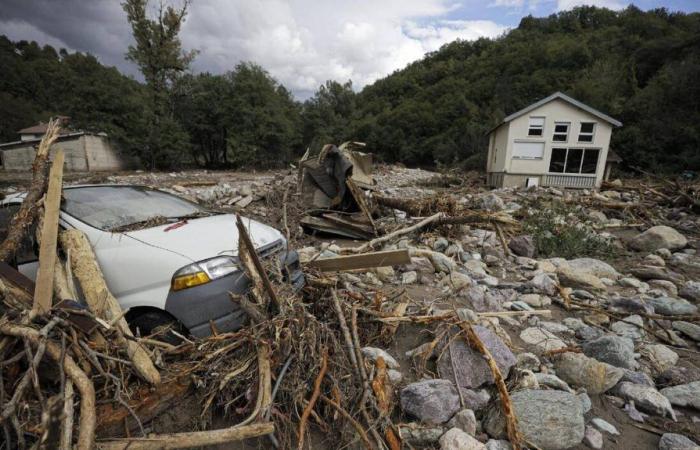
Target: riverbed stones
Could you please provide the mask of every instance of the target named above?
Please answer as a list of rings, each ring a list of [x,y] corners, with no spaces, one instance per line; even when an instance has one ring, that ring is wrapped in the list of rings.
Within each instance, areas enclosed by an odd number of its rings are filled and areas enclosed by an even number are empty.
[[[668,226],[661,225],[654,226],[634,237],[630,243],[630,247],[638,251],[651,252],[664,248],[672,251],[684,248],[688,243],[686,238],[680,233],[673,228]]]
[[[598,361],[583,354],[568,352],[563,354],[555,360],[554,365],[557,375],[566,382],[578,387],[584,387],[589,394],[599,394],[607,391],[617,384],[624,374],[624,370],[606,363]]]
[[[660,391],[674,406],[691,407],[700,411],[700,381],[699,381],[689,383],[665,388]]]
[[[457,390],[451,381],[443,379],[431,379],[413,383],[406,386],[400,393],[400,401],[403,411],[409,415],[418,419],[425,423],[436,424],[441,424],[447,422],[460,408],[460,399]]]
[[[566,347],[566,343],[554,334],[542,328],[530,327],[523,330],[520,334],[520,338],[525,342],[536,347],[539,352],[541,353]]]
[[[665,417],[669,417],[675,420],[675,414],[669,400],[662,394],[653,387],[627,382],[621,382],[616,388],[617,393],[624,399],[634,401],[636,407],[640,410],[653,414]]]
[[[631,339],[613,335],[606,335],[591,341],[585,342],[582,346],[584,354],[599,361],[605,362],[614,366],[633,370],[637,368],[637,363],[634,356],[634,345]]]

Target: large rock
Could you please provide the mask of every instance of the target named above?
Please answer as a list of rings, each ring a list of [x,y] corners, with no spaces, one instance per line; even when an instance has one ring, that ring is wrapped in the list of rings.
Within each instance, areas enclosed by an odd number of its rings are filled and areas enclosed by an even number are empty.
[[[563,354],[555,361],[554,365],[557,375],[565,381],[573,385],[586,388],[586,392],[590,394],[599,394],[605,392],[610,389],[618,383],[624,374],[624,370],[606,363],[600,362],[583,354],[567,352]]]
[[[700,302],[700,282],[696,281],[688,281],[679,291],[680,296],[689,300],[696,302]]]
[[[664,388],[660,391],[674,406],[691,407],[700,410],[700,381],[696,381],[687,384]]]
[[[580,401],[575,395],[563,391],[521,390],[512,394],[511,398],[519,429],[527,441],[544,450],[553,450],[564,449],[577,445],[584,439],[584,418]],[[490,411],[484,422],[484,429],[494,438],[501,439],[506,437],[505,422],[499,407]]]
[[[509,249],[516,255],[530,258],[534,257],[536,249],[532,236],[528,235],[520,235],[512,238],[508,244]]]
[[[594,340],[586,342],[582,345],[583,351],[586,355],[595,359],[615,366],[633,370],[637,368],[637,363],[634,357],[634,345],[631,339],[612,335],[606,335]]]
[[[566,347],[566,343],[554,334],[542,328],[531,327],[524,330],[520,333],[520,338],[525,342],[536,347],[540,353],[541,353]]]
[[[664,433],[659,442],[659,450],[696,450],[700,447],[698,445],[688,438],[682,435],[673,433]]]
[[[456,376],[456,385],[462,388],[471,389],[478,388],[485,384],[490,384],[494,382],[493,374],[482,354],[474,350],[461,338],[451,339],[449,350],[444,351],[438,362],[438,371],[443,378],[452,379]],[[511,367],[516,363],[516,358],[512,352],[494,332],[482,326],[473,326],[474,330],[491,354],[504,377],[507,378]]]
[[[627,400],[633,401],[638,409],[654,414],[675,419],[675,415],[670,402],[667,398],[654,388],[639,384],[630,383],[625,381],[620,383],[616,389],[618,395]]]
[[[441,450],[485,450],[486,446],[465,432],[457,428],[450,428],[439,440]]]
[[[691,367],[676,366],[671,368],[670,368],[658,375],[656,379],[658,385],[663,386],[674,386],[686,384],[697,381],[700,381],[700,369],[693,366]]]
[[[671,250],[678,250],[684,248],[687,244],[687,240],[684,236],[674,229],[668,226],[661,225],[650,228],[632,239],[630,246],[634,249],[640,251],[653,252],[659,249],[665,248]]]
[[[460,400],[459,395],[455,387],[451,381],[442,379],[431,379],[410,384],[401,390],[400,397],[401,406],[404,412],[426,423],[439,424],[446,422],[460,409]]]
[[[463,409],[455,414],[450,420],[447,424],[447,428],[453,428],[455,427],[463,431],[472,436],[476,435],[477,425],[478,423],[473,410],[469,409]]]
[[[646,300],[648,304],[654,307],[654,311],[658,314],[665,315],[687,315],[696,314],[699,308],[684,299],[669,297],[657,297]]]
[[[642,348],[640,352],[643,357],[647,359],[655,370],[655,373],[660,373],[676,365],[679,359],[679,355],[663,344],[651,344],[653,345],[648,345]]]
[[[606,288],[602,281],[596,276],[589,273],[579,271],[566,267],[561,267],[557,273],[559,278],[560,283],[562,286],[591,291],[604,292]]]
[[[634,341],[639,341],[645,337],[645,332],[643,328],[644,324],[642,316],[636,315],[631,315],[619,321],[617,321],[611,324],[611,330],[621,337],[626,337],[631,339]]]
[[[550,276],[544,273],[541,273],[536,275],[530,280],[528,284],[536,291],[547,295],[552,296],[558,293],[558,289],[557,284]]]
[[[592,258],[576,258],[578,259],[569,260],[568,264],[571,269],[575,271],[582,272],[593,275],[599,278],[608,278],[614,280],[616,280],[622,276],[618,273],[614,267],[600,260]]]
[[[672,324],[673,328],[694,340],[700,342],[700,326],[696,324],[690,322],[680,321],[674,321]]]
[[[490,193],[485,196],[481,198],[481,207],[486,210],[493,211],[499,211],[504,209],[505,205],[502,199],[493,193]]]
[[[445,430],[443,427],[434,425],[428,426],[413,423],[405,424],[399,425],[399,434],[402,441],[413,446],[421,447],[428,446],[432,446],[437,443],[440,437],[444,434]]]

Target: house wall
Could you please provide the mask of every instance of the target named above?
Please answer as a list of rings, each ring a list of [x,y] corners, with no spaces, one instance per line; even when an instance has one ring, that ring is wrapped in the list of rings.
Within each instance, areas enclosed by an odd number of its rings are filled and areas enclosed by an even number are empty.
[[[502,166],[497,163],[492,165],[490,171],[498,172],[502,171],[510,175],[503,178],[503,184],[510,186],[525,185],[525,180],[529,177],[540,176],[540,184],[544,184],[545,179],[548,172],[553,147],[588,148],[600,150],[595,178],[595,186],[599,187],[602,182],[612,129],[612,125],[607,122],[560,99],[555,99],[550,102],[501,126],[492,133],[497,140],[505,135],[505,144],[500,144],[506,148]],[[544,142],[544,148],[543,157],[539,158],[528,159],[513,157],[513,147],[515,141],[530,142]],[[578,143],[578,137],[581,122],[595,122],[595,128],[593,142],[587,143]],[[555,122],[570,122],[568,142],[552,142]],[[545,117],[543,136],[533,137],[527,136],[530,117]],[[591,176],[589,175],[563,174],[567,176]]]
[[[110,146],[107,138],[102,136],[81,135],[68,139],[63,139],[53,145],[50,150],[51,160],[57,149],[63,149],[65,156],[64,171],[113,170],[118,170],[125,167],[117,152]],[[3,169],[9,171],[30,171],[34,160],[38,143],[27,143],[27,145],[20,146],[9,149],[2,150]]]

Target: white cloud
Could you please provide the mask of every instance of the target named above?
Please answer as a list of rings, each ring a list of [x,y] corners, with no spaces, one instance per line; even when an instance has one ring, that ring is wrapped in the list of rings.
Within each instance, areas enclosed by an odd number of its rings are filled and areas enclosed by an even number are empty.
[[[40,30],[33,25],[22,20],[10,20],[6,21],[0,21],[0,30],[10,39],[14,41],[26,40],[29,41],[36,41],[41,45],[49,45],[53,47],[57,50],[64,48],[69,51],[73,51],[73,49],[61,40]]]
[[[223,0],[193,2],[182,36],[184,45],[201,51],[194,63],[195,69],[219,72],[231,69],[239,61],[253,61],[263,66],[276,78],[300,97],[307,97],[328,79],[343,81],[351,79],[355,87],[359,88],[398,69],[449,42],[459,38],[471,40],[481,37],[494,37],[502,33],[506,28],[491,21],[482,20],[466,21],[441,20],[456,6],[446,0],[387,0],[379,3],[369,0],[358,0],[351,2],[332,0],[321,2],[310,0],[295,0],[288,2],[273,0],[243,0],[233,3]]]
[[[487,6],[492,7],[500,7],[517,8],[521,8],[525,5],[525,0],[494,0]]]
[[[588,5],[589,6],[605,7],[614,10],[618,10],[622,9],[626,6],[624,2],[619,0],[557,0],[557,8],[559,11],[568,10],[578,6]]]

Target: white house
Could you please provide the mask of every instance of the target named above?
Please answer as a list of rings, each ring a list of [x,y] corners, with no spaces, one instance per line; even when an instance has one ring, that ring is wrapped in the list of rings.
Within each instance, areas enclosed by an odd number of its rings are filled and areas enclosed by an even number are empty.
[[[573,188],[591,188],[600,187],[604,177],[612,129],[623,125],[619,121],[560,92],[557,92],[529,106],[506,117],[500,124],[490,131],[487,167],[489,187],[505,187],[537,185]]]

